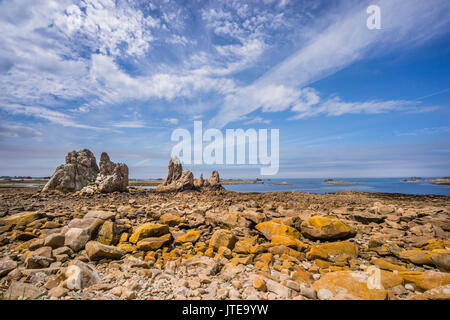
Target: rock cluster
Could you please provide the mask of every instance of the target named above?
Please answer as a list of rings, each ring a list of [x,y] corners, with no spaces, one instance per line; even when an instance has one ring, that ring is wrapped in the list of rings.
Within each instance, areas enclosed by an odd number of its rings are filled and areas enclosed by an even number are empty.
[[[83,193],[93,193],[98,192],[107,193],[117,191],[127,191],[128,183],[128,167],[122,163],[113,163],[106,152],[102,152],[100,162],[100,170],[97,165],[95,157],[91,151],[87,149],[82,150],[69,152],[66,158],[66,164],[59,166],[42,190],[42,192],[54,191],[69,192],[81,191]]]
[[[95,157],[91,151],[87,149],[69,152],[65,159],[65,164],[58,166],[50,179],[44,187],[42,191],[47,192],[45,191],[55,190],[63,192],[72,192],[80,190],[90,182],[95,181],[96,177],[99,172]]]
[[[0,295],[20,298],[25,288],[28,299],[315,299],[327,300],[346,299],[450,299],[450,234],[448,197],[414,196],[343,192],[323,195],[300,193],[239,194],[222,190],[208,190],[196,193],[161,193],[150,190],[134,189],[127,193],[95,194],[43,194],[32,190],[18,191],[0,190],[0,210],[7,213],[0,220]]]
[[[217,171],[213,171],[211,176],[209,180],[203,180],[203,174],[201,174],[199,179],[194,180],[194,177],[191,171],[187,170],[188,169],[183,170],[181,162],[178,158],[175,157],[170,160],[168,168],[168,174],[166,178],[162,184],[157,186],[156,191],[174,192],[178,192],[188,190],[216,189],[221,189],[220,180],[219,175]]]

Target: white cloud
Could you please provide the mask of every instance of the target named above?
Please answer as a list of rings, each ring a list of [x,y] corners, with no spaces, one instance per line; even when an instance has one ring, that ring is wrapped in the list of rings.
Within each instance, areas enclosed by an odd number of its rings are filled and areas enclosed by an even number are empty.
[[[179,120],[175,118],[166,118],[162,120],[173,125],[177,125],[179,122]]]
[[[36,137],[43,136],[41,132],[33,128],[27,127],[22,125],[14,124],[0,123],[0,139],[7,138],[23,138]]]
[[[284,110],[287,103],[294,94],[286,94],[289,90],[293,92],[327,76],[365,57],[383,53],[401,46],[416,46],[440,34],[448,32],[450,16],[441,13],[450,7],[449,1],[419,1],[382,0],[371,3],[380,5],[382,12],[382,30],[369,30],[366,26],[366,3],[362,3],[354,8],[345,7],[330,17],[328,27],[323,30],[310,30],[316,36],[302,48],[251,84],[226,97],[224,106],[210,124],[214,127],[222,127],[230,122],[238,120],[244,115],[254,111],[262,106],[259,96],[255,98],[255,93],[263,92],[269,88],[283,88],[285,100],[281,101],[280,110]],[[359,107],[339,103],[341,109],[354,109]],[[387,104],[377,104],[377,108],[381,110],[387,108]],[[430,26],[430,28],[420,28],[424,25]],[[303,107],[299,104],[297,108]]]

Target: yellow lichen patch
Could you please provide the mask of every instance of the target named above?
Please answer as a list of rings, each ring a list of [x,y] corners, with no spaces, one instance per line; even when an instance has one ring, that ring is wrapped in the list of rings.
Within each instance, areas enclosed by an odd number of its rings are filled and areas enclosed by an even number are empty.
[[[306,255],[306,258],[310,260],[321,259],[332,261],[346,261],[350,259],[356,258],[358,255],[358,247],[354,244],[348,241],[344,241],[342,242],[338,242],[326,243],[321,245],[315,246],[311,246],[309,251]]]
[[[195,243],[200,237],[200,232],[199,232],[196,230],[190,230],[183,235],[177,238],[175,241],[176,244],[189,242],[190,243]]]
[[[297,270],[291,276],[293,280],[300,284],[304,283],[309,284],[311,284],[313,279],[311,274],[308,272],[301,270]]]
[[[124,242],[122,242],[117,245],[118,248],[128,253],[132,253],[132,252],[136,251],[136,246],[130,243]]]
[[[163,214],[160,218],[163,223],[166,224],[170,226],[175,226],[180,224],[184,222],[184,219],[181,217],[172,213],[168,212],[168,213]]]
[[[290,237],[297,239],[300,237],[300,232],[295,229],[295,228],[288,226],[287,225],[275,222],[272,220],[273,221],[268,221],[260,223],[255,226],[255,228],[263,234],[266,239],[271,240],[273,235],[287,236]]]
[[[255,245],[257,238],[257,236],[256,236],[249,238],[240,240],[235,243],[234,251],[238,253],[244,253],[242,254],[249,253],[250,253],[251,247]]]
[[[15,226],[24,226],[40,218],[43,215],[35,211],[33,212],[25,212],[19,213],[9,216],[3,217],[5,218],[0,218],[0,226],[4,226],[9,227],[14,225]]]
[[[171,234],[166,234],[160,237],[153,237],[145,238],[137,243],[137,249],[143,251],[156,250],[160,248],[164,245],[170,242],[171,238]]]
[[[246,265],[251,263],[253,260],[253,255],[237,255],[237,256],[232,258],[230,261],[232,263],[236,265],[237,264],[242,264]]]
[[[299,251],[303,251],[308,248],[308,245],[297,239],[288,236],[280,235],[273,235],[271,241],[272,244],[279,245],[283,245]]]
[[[219,247],[224,246],[230,248],[228,249],[233,249],[237,239],[236,238],[232,233],[231,231],[225,229],[221,229],[214,232],[210,240],[209,244],[213,249],[217,250]]]
[[[338,271],[336,272],[330,272],[322,275],[322,277],[317,281],[313,283],[312,287],[318,291],[322,289],[327,289],[335,296],[339,294],[346,294],[362,300],[382,300],[386,299],[387,293],[385,289],[379,288],[370,289],[367,284],[369,275],[363,272],[343,271]]]
[[[254,288],[260,291],[267,291],[267,287],[265,281],[258,277],[254,277],[253,282],[253,284]]]
[[[169,225],[150,223],[146,223],[140,226],[134,231],[129,240],[132,243],[136,243],[141,240],[145,238],[154,237],[158,237],[163,235],[169,233]]]
[[[412,248],[414,249],[404,250],[397,254],[397,257],[403,260],[405,260],[412,263],[420,265],[431,265],[433,264],[430,251],[423,250],[415,248]]]
[[[388,261],[384,259],[377,258],[373,258],[371,262],[373,263],[380,268],[385,270],[389,270],[394,271],[394,270],[399,271],[407,271],[408,269],[402,266],[391,263]]]
[[[411,283],[418,289],[422,291],[430,290],[441,286],[450,285],[450,273],[436,272],[430,271],[424,272],[406,271],[404,272],[399,272],[398,275],[402,277],[406,283]]]
[[[302,234],[306,237],[314,239],[327,240],[333,240],[349,238],[357,233],[353,229],[338,219],[334,217],[322,217],[316,216],[308,219],[304,221],[301,225]]]
[[[382,286],[386,289],[390,289],[399,285],[402,285],[404,281],[402,277],[395,273],[383,270],[380,270],[381,282]]]
[[[115,226],[114,222],[110,221],[105,221],[99,231],[97,241],[98,241],[103,244],[108,245],[114,244],[117,241],[115,235]]]

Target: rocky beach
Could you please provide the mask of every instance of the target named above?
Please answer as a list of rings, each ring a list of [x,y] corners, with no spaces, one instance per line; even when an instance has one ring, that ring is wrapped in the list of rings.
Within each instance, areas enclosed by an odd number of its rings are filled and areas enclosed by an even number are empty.
[[[102,154],[99,166],[90,150],[71,151],[43,188],[0,188],[0,295],[2,299],[125,300],[220,299],[281,300],[443,300],[450,299],[450,200],[449,196],[370,193],[348,191],[329,194],[294,192],[240,193],[227,191],[222,187],[218,171],[213,171],[209,179],[197,178],[176,159],[170,160],[167,178],[153,190],[128,186],[128,169],[125,164],[112,162],[106,153]]]

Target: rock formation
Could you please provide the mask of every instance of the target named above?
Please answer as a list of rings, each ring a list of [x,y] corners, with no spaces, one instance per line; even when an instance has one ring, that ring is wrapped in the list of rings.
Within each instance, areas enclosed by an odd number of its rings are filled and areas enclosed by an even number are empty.
[[[66,157],[64,165],[61,165],[56,168],[55,172],[42,190],[44,192],[54,190],[65,192],[79,191],[89,183],[95,181],[96,178],[99,171],[94,154],[89,149],[84,149],[82,150],[69,152]]]
[[[82,189],[82,193],[91,193],[98,192],[107,193],[117,191],[124,192],[122,191],[127,191],[128,183],[128,173],[129,173],[127,165],[123,163],[115,163],[111,161],[107,153],[103,152],[101,155],[100,164],[100,172],[97,176],[93,185],[88,186]]]
[[[218,171],[214,170],[212,173],[210,178],[209,179],[209,185],[212,186],[220,185],[220,179]]]
[[[183,170],[181,162],[178,158],[174,158],[170,160],[168,168],[168,175],[164,182],[155,189],[158,191],[177,191],[190,190],[194,189],[194,178],[192,173],[188,170]]]

